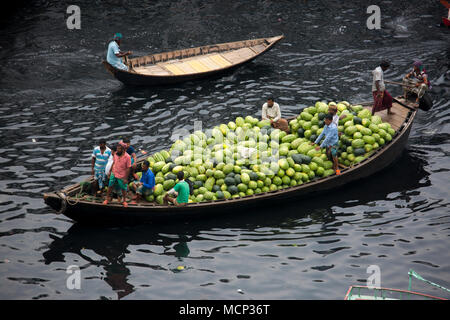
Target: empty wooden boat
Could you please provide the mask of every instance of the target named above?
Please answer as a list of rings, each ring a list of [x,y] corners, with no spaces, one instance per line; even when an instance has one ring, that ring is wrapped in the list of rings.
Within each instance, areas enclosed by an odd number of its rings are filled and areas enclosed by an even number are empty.
[[[105,68],[117,79],[127,85],[146,86],[164,85],[177,83],[199,79],[224,72],[231,71],[240,66],[251,61],[269,50],[285,36],[281,36],[225,43],[172,51],[133,58],[128,59],[124,59],[124,63],[129,67],[129,71],[120,70],[115,68],[107,62],[103,61]]]
[[[260,193],[237,198],[190,203],[183,207],[177,207],[157,204],[156,202],[142,202],[136,205],[129,204],[127,208],[115,201],[103,206],[101,198],[87,199],[77,197],[81,189],[80,183],[74,184],[60,191],[44,194],[44,200],[51,207],[57,211],[78,222],[90,224],[133,224],[158,221],[173,221],[177,219],[195,219],[201,216],[213,217],[221,213],[225,214],[245,210],[249,212],[248,208],[276,206],[282,204],[286,201],[299,199],[331,190],[370,176],[392,164],[402,153],[408,139],[417,110],[414,104],[399,97],[394,100],[392,111],[396,114],[388,115],[386,110],[378,113],[384,122],[389,122],[395,133],[392,140],[376,150],[372,155],[360,162],[349,167],[342,168],[340,176],[334,175],[315,179],[303,184],[279,190]],[[372,103],[362,104],[367,108],[371,108]]]

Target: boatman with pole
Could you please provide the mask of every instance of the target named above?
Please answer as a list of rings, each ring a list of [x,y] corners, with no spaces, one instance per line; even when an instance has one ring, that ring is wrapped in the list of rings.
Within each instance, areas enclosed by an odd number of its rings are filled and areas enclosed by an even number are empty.
[[[120,50],[119,45],[120,47],[121,40],[123,37],[121,33],[116,33],[114,36],[113,40],[109,43],[108,47],[107,56],[107,62],[115,68],[123,70],[128,71],[128,67],[124,64],[121,58],[125,56],[131,55],[133,53],[130,51],[124,52]]]
[[[413,93],[417,95],[416,103],[418,103],[425,93],[428,88],[429,90],[430,84],[426,71],[421,61],[418,60],[413,63],[413,68],[403,79],[403,85],[404,83],[403,92],[404,98],[406,101],[408,93]]]
[[[379,66],[372,71],[373,78],[372,87],[372,91],[373,95],[374,103],[372,110],[372,115],[374,115],[376,111],[381,111],[387,109],[388,116],[395,113],[391,112],[392,102],[392,97],[389,93],[385,88],[384,77],[384,72],[390,67],[390,63],[386,61],[382,61]]]

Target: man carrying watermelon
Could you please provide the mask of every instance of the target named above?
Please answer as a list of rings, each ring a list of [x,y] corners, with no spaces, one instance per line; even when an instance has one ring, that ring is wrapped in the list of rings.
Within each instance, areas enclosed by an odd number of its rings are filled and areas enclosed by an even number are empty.
[[[325,138],[320,145],[316,147],[316,150],[320,150],[320,148],[326,148],[326,152],[328,157],[332,159],[333,165],[333,170],[335,171],[336,175],[340,175],[341,173],[338,167],[338,157],[337,153],[338,151],[338,145],[339,139],[337,126],[333,122],[333,115],[329,113],[325,116],[324,120],[325,124],[323,130],[312,145],[318,144],[325,135]]]

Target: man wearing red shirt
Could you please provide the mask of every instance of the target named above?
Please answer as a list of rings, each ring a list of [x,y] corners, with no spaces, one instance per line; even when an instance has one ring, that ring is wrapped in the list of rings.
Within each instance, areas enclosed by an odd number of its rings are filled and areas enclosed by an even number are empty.
[[[110,200],[111,202],[111,193],[113,188],[117,186],[122,192],[123,198],[123,206],[127,207],[128,205],[126,201],[128,180],[128,177],[130,173],[131,163],[131,158],[126,151],[126,145],[122,142],[117,145],[117,149],[113,159],[113,163],[111,171],[111,176],[109,182],[106,198],[103,204],[107,205]]]

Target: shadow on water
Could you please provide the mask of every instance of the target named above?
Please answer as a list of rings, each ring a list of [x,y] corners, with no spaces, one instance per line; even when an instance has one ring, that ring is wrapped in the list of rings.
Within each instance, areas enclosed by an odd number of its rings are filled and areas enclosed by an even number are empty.
[[[50,233],[51,242],[48,250],[43,253],[46,265],[55,262],[65,262],[65,254],[74,253],[91,265],[102,266],[107,274],[104,280],[117,294],[119,299],[133,292],[135,287],[126,280],[131,273],[128,264],[124,260],[129,252],[128,247],[134,245],[150,245],[163,247],[163,255],[171,255],[181,259],[190,255],[189,242],[202,240],[200,233],[218,228],[223,229],[242,229],[249,231],[267,227],[274,228],[292,229],[318,224],[324,227],[335,221],[336,217],[333,207],[344,208],[367,204],[374,201],[385,199],[388,194],[399,193],[402,198],[408,197],[407,193],[430,184],[428,179],[429,173],[423,169],[427,164],[425,160],[413,157],[408,152],[404,152],[400,159],[388,169],[369,179],[362,180],[355,184],[346,188],[344,192],[332,193],[314,197],[300,204],[291,204],[278,208],[276,212],[263,211],[217,218],[191,222],[175,222],[165,225],[146,225],[118,228],[107,228],[91,227],[75,224],[69,228],[64,236],[59,237]],[[103,258],[99,260],[94,260],[81,251],[90,249]],[[147,266],[151,268],[164,268],[159,266]]]

